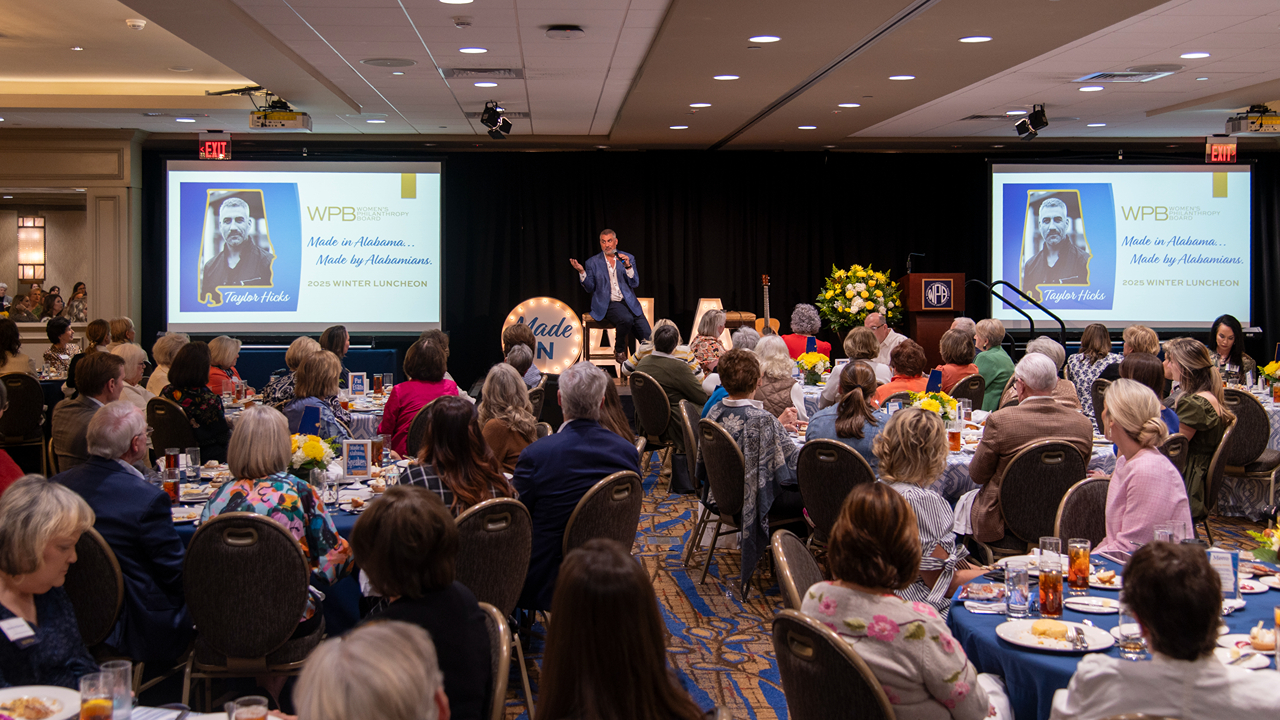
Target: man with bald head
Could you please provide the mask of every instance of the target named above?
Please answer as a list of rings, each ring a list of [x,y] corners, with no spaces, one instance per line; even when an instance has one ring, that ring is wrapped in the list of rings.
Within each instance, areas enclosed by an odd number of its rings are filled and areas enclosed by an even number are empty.
[[[272,254],[260,248],[256,240],[256,222],[251,214],[249,206],[243,199],[234,196],[223,201],[219,207],[216,231],[223,244],[222,249],[204,266],[200,294],[201,301],[216,306],[222,303],[220,287],[272,287],[272,263],[275,258]]]
[[[879,313],[871,313],[864,319],[864,326],[872,330],[880,345],[879,354],[875,360],[886,367],[890,366],[890,357],[892,350],[908,338],[890,329],[884,316]]]
[[[1056,197],[1050,197],[1039,205],[1037,231],[1042,241],[1041,249],[1024,265],[1022,278],[1021,289],[1038,300],[1042,300],[1041,285],[1089,285],[1088,262],[1091,255],[1074,242],[1073,219],[1069,216],[1066,204]]]

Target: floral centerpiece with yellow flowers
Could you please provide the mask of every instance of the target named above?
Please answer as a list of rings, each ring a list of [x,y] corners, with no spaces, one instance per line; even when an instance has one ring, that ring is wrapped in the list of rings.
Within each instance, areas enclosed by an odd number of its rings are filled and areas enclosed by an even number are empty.
[[[910,392],[909,396],[911,401],[911,407],[919,408],[939,415],[945,423],[960,419],[958,403],[955,399],[943,392]]]
[[[1273,361],[1259,369],[1260,373],[1270,386],[1272,391],[1273,401],[1280,402],[1277,398],[1280,397],[1280,361]]]
[[[1267,529],[1262,532],[1246,531],[1249,536],[1260,543],[1260,547],[1251,550],[1254,558],[1260,561],[1270,563],[1276,563],[1278,554],[1280,550],[1280,537],[1274,529]]]
[[[808,352],[800,355],[796,360],[797,367],[804,374],[804,385],[817,385],[821,380],[821,376],[830,368],[830,358],[826,355],[816,352]]]
[[[890,280],[887,274],[875,270],[870,266],[854,265],[847,270],[834,267],[815,301],[820,315],[837,331],[863,324],[868,314],[879,313],[885,317],[888,324],[895,325],[901,321],[903,313],[897,284]]]
[[[331,439],[326,440],[316,435],[304,434],[293,434],[291,438],[291,450],[290,473],[309,481],[311,469],[327,469],[329,465],[340,454],[339,446]]]

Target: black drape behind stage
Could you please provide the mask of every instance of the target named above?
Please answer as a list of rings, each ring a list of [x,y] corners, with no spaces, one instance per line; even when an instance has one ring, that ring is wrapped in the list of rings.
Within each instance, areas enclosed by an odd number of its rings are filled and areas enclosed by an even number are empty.
[[[619,233],[619,249],[635,255],[640,276],[638,295],[656,298],[656,317],[672,317],[687,338],[698,297],[720,297],[727,309],[762,312],[761,274],[771,275],[772,312],[786,333],[793,304],[812,301],[832,264],[869,263],[896,276],[904,273],[908,252],[926,253],[914,261],[915,270],[963,272],[970,278],[988,279],[988,176],[986,156],[968,153],[628,152],[395,153],[370,150],[317,154],[313,143],[309,160],[438,159],[444,155],[444,324],[451,337],[450,371],[465,388],[501,359],[499,333],[508,312],[524,299],[545,295],[560,298],[584,313],[590,304],[567,260],[599,253],[598,234],[606,226]],[[1280,277],[1280,250],[1273,244],[1280,221],[1280,162],[1270,155],[1259,162],[1255,179],[1255,323],[1266,327],[1278,319],[1271,289]],[[188,158],[187,153],[144,152],[144,277],[163,277],[163,159]],[[152,337],[163,324],[163,287],[151,282],[144,292],[143,336]],[[977,318],[987,315],[987,299],[971,291],[966,314]],[[237,159],[301,159],[296,155],[238,153]],[[1249,349],[1257,358],[1271,357],[1257,341]]]

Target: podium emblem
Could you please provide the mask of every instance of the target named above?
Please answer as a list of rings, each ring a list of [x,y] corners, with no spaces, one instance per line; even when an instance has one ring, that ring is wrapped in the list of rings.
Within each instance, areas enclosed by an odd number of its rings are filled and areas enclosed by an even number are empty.
[[[923,289],[923,308],[929,310],[953,310],[953,296],[952,279],[922,279]]]

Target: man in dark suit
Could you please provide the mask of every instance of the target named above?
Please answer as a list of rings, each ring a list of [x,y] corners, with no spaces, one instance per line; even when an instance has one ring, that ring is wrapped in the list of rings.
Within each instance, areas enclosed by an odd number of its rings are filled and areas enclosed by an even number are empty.
[[[120,618],[105,644],[136,661],[155,662],[172,660],[180,656],[192,638],[192,622],[186,613],[182,577],[185,548],[174,527],[168,495],[148,482],[134,465],[147,462],[147,425],[142,411],[128,401],[118,400],[101,407],[92,417],[87,429],[88,461],[51,478],[80,494],[95,512],[95,527],[114,551],[124,578],[124,602]]]
[[[1087,463],[1092,451],[1093,423],[1076,408],[1066,407],[1053,396],[1058,379],[1053,360],[1041,353],[1029,353],[1015,366],[1014,385],[1019,398],[1019,405],[998,410],[988,417],[982,437],[969,468],[971,480],[980,486],[970,514],[974,538],[985,543],[998,542],[1005,537],[1005,522],[999,499],[1000,487],[1009,463],[1018,452],[1034,442],[1052,439],[1067,441],[1077,448]]]
[[[608,377],[597,366],[581,361],[560,375],[558,397],[566,422],[559,432],[538,440],[524,449],[519,458],[512,481],[532,518],[532,551],[525,583],[518,606],[529,610],[549,610],[560,564],[563,559],[562,544],[565,527],[576,505],[591,487],[610,474],[626,470],[639,472],[639,459],[635,446],[599,424],[598,419]]]
[[[124,361],[120,356],[100,351],[85,356],[76,364],[75,379],[79,394],[76,398],[60,401],[53,410],[51,432],[59,471],[65,471],[84,463],[89,459],[86,431],[91,419],[99,408],[118,399],[124,386]]]
[[[627,361],[630,336],[644,342],[650,335],[650,326],[634,293],[639,281],[633,257],[616,251],[618,239],[614,231],[605,228],[600,235],[601,253],[587,259],[585,268],[576,259],[570,258],[571,266],[578,271],[582,288],[592,295],[591,316],[594,320],[611,322],[616,328],[615,354],[619,365]]]

